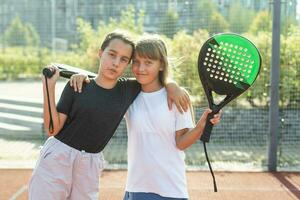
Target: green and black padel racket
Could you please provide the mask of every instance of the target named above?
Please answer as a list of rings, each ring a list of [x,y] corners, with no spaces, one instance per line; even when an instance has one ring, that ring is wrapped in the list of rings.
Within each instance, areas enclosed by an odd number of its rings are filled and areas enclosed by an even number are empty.
[[[261,57],[259,51],[251,41],[239,35],[230,33],[224,33],[215,35],[208,39],[203,45],[200,50],[198,58],[198,73],[208,101],[209,107],[212,111],[208,117],[204,131],[200,139],[203,141],[205,153],[214,182],[215,193],[217,190],[215,180],[207,154],[205,143],[209,141],[213,125],[210,121],[214,114],[218,113],[224,106],[247,90],[255,81],[260,71],[261,63]],[[226,96],[219,103],[215,103],[213,92],[220,96]]]

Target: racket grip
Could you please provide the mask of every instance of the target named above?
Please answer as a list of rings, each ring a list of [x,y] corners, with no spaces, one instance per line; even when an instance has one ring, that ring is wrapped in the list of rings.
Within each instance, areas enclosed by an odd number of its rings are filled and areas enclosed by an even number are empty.
[[[208,114],[206,123],[203,133],[200,138],[201,141],[209,143],[207,142],[209,142],[211,133],[213,128],[213,124],[210,122],[210,118],[211,119],[213,118],[215,113],[213,112],[209,114]]]
[[[48,68],[44,68],[42,71],[43,75],[47,77],[47,78],[51,78],[55,73],[55,71],[52,71]]]
[[[61,77],[67,78],[69,79],[73,74],[77,74],[77,72],[67,71],[69,70],[64,70],[62,69],[59,74]],[[45,75],[47,78],[51,78],[55,73],[55,71],[52,71],[48,68],[44,68],[42,72],[44,76]]]

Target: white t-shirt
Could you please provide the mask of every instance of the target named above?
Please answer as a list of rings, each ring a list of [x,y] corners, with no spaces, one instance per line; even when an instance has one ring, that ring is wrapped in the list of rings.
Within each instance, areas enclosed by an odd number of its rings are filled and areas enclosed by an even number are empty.
[[[168,110],[167,97],[167,93],[164,87],[160,90],[150,93],[141,92],[130,107],[125,116],[127,125],[128,139],[128,173],[126,187],[126,191],[131,192],[150,192],[158,194],[164,197],[183,198],[188,198],[185,168],[185,153],[176,147],[175,132],[185,128],[193,128],[194,126],[190,111],[181,114],[173,104],[172,110]]]

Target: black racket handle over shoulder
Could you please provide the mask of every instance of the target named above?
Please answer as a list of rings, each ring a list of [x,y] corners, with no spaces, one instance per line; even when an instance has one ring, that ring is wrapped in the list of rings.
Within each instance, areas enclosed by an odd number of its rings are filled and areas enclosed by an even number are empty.
[[[73,74],[77,74],[77,72],[68,71],[68,70],[61,69],[59,74],[60,74],[61,77],[67,78],[69,79]],[[51,78],[55,73],[55,71],[52,71],[48,68],[44,68],[42,72],[44,76],[45,75],[47,78]],[[90,78],[94,76],[88,76]]]

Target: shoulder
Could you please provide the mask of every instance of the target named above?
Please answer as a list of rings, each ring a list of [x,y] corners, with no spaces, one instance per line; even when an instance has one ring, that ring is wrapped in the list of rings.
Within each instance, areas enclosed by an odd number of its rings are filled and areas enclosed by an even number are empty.
[[[139,90],[141,86],[137,81],[135,78],[128,78],[122,77],[118,79],[118,84],[122,86]]]
[[[122,84],[126,84],[130,83],[134,84],[138,84],[137,80],[134,78],[130,78],[122,77],[118,79],[118,83]]]
[[[65,85],[64,90],[70,91],[70,92],[74,91],[73,87],[70,85],[70,81],[68,81]]]

